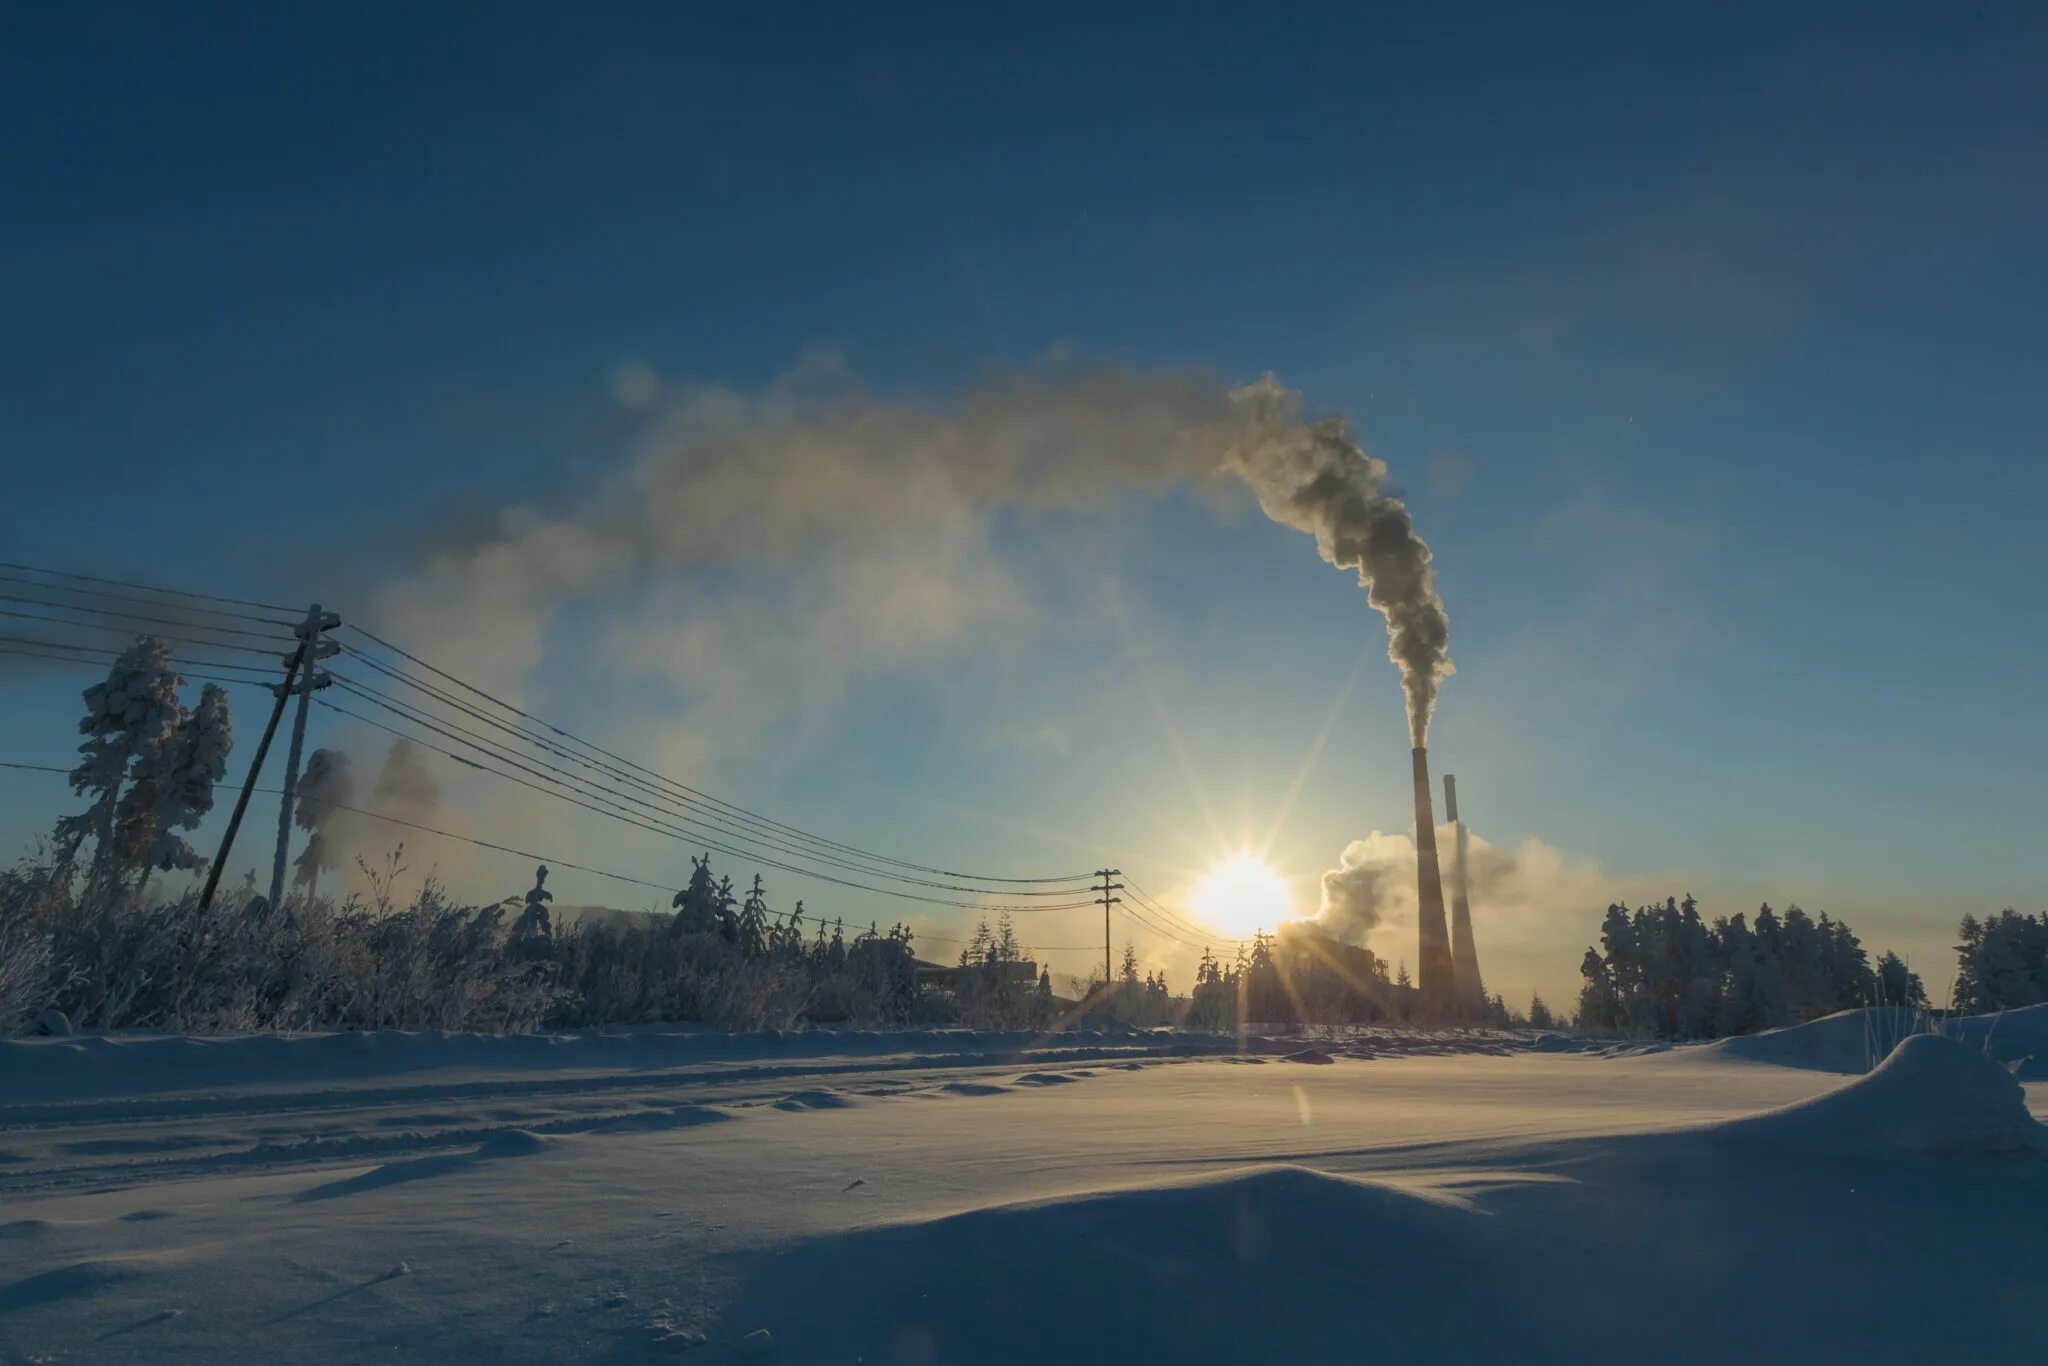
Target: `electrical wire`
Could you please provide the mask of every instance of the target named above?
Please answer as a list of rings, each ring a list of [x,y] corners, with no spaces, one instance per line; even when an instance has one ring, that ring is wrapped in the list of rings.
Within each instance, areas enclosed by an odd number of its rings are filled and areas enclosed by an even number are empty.
[[[1219,943],[1231,945],[1249,943],[1250,940],[1210,933],[1208,929],[1167,909],[1160,901],[1135,883],[1128,875],[1124,875],[1125,889],[1132,893],[1137,902],[1170,924],[1174,924],[1189,933],[1206,937],[1203,947],[1210,943]]]
[[[115,609],[97,608],[83,604],[56,602],[0,592],[0,601],[135,620],[150,624],[161,624],[158,619]],[[227,635],[236,635],[288,645],[295,643],[293,636],[253,631],[238,627],[217,625],[201,621],[173,623],[185,629],[199,629]],[[91,624],[72,622],[75,626]]]
[[[68,618],[43,616],[0,607],[0,617],[72,627],[78,629],[107,631],[125,635],[150,635],[166,641],[244,652],[269,658],[282,658],[269,650],[232,641],[198,638],[177,633],[160,625],[141,631],[95,622],[80,621]],[[276,644],[296,647],[296,641],[281,638]],[[192,629],[210,629],[200,626]]]
[[[0,634],[0,644],[60,649],[77,653],[94,655],[109,662],[118,660],[120,652],[103,645],[82,645],[69,642]],[[276,672],[277,669],[230,661],[195,659],[174,654],[172,658],[174,664],[213,668],[224,668],[255,672]]]
[[[180,677],[230,686],[236,686],[269,690],[275,686],[258,679],[228,677],[205,673],[189,672],[179,669]],[[42,659],[57,663],[98,669],[103,666],[96,661],[12,648],[0,647],[0,655]]]
[[[493,704],[564,739],[687,794],[803,839],[914,871],[975,882],[1015,884],[1087,881],[1094,874],[1086,872],[1052,877],[1020,878],[980,875],[915,863],[830,839],[769,818],[668,777],[562,729],[431,664],[354,623],[345,627],[375,644]],[[344,645],[353,656],[362,657],[360,652]]]
[[[264,603],[238,598],[179,589],[173,589],[114,578],[104,577],[13,562],[0,561],[0,568],[10,569],[79,581],[107,584],[160,594],[195,598],[264,610],[297,613],[299,608]]]
[[[668,821],[698,831],[708,828],[723,836],[756,843],[792,857],[808,859],[845,870],[909,885],[986,896],[1071,897],[1089,888],[1078,886],[1049,890],[998,889],[938,881],[846,860],[801,846],[795,846],[746,830],[739,830],[677,808],[671,800],[662,810],[635,794],[602,783],[580,778],[542,760],[538,769],[525,764],[518,755],[451,721],[452,730],[435,723],[444,720],[398,702],[341,675],[331,675],[341,688],[381,708],[507,765],[541,778],[549,774],[585,795],[601,801],[604,793],[649,818]],[[747,847],[744,857],[762,857],[757,850]]]
[[[109,592],[103,589],[81,588],[14,575],[0,574],[0,582],[9,583],[106,601],[114,601],[182,612],[254,622],[281,627],[288,631],[301,623],[295,621],[217,608],[168,602],[161,597],[143,597]]]
[[[316,696],[315,701],[323,707],[409,741],[469,767],[602,815],[688,844],[832,884],[907,901],[988,912],[1007,911],[1016,914],[1041,913],[1085,907],[1096,903],[1086,900],[1035,906],[993,904],[934,897],[856,882],[743,850],[643,820],[631,813],[585,801],[472,760]]]

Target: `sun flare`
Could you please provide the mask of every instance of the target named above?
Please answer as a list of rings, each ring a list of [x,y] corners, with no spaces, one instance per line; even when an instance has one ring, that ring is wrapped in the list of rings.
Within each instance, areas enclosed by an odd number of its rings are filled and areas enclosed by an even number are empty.
[[[1247,853],[1232,857],[1211,870],[1193,891],[1191,906],[1199,921],[1232,936],[1249,936],[1261,929],[1270,932],[1293,913],[1292,898],[1285,880],[1255,856]]]

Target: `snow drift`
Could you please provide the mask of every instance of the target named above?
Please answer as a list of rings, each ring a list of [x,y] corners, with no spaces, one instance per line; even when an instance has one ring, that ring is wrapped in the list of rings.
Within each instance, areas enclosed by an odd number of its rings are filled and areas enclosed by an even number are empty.
[[[1876,1070],[1835,1090],[1801,1102],[1719,1126],[1719,1135],[1806,1151],[1949,1155],[2048,1154],[2048,1130],[2030,1115],[2023,1088],[2010,1069],[1953,1038],[1922,1034],[1904,1038]]]
[[[1459,1205],[1356,1179],[1278,1165],[1188,1183],[1124,1189],[985,1209],[816,1240],[773,1260],[773,1271],[729,1311],[713,1339],[734,1341],[766,1324],[790,1359],[919,1363],[977,1362],[1261,1360],[1303,1362],[1350,1359],[1368,1322],[1376,1358],[1419,1361],[1436,1355],[1426,1321],[1398,1311],[1429,1286],[1458,1285],[1485,1218]],[[1486,1315],[1485,1334],[1505,1354],[1528,1325],[1502,1306]],[[804,1286],[799,1310],[788,1288]]]
[[[1913,1035],[1932,1032],[1951,1038],[1997,1061],[2018,1065],[2025,1080],[2048,1080],[2048,1004],[1991,1014],[1945,1019],[1898,1007],[1877,1007],[1843,1011],[1797,1026],[1719,1040],[1704,1046],[1702,1052],[1789,1067],[1857,1074],[1867,1072],[1890,1055],[1901,1041]]]

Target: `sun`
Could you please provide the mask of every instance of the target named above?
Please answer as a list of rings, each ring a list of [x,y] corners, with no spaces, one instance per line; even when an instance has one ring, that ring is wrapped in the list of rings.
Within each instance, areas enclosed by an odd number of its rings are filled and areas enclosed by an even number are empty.
[[[1261,929],[1270,932],[1292,913],[1292,898],[1285,880],[1255,856],[1247,853],[1232,857],[1211,870],[1195,888],[1190,905],[1199,921],[1232,936],[1248,936]]]

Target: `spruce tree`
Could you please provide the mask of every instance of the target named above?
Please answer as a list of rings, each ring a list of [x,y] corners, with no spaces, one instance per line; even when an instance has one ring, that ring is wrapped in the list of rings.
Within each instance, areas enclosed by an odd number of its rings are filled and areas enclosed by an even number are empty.
[[[737,929],[736,941],[743,954],[750,958],[764,956],[768,945],[768,913],[762,877],[757,873],[742,907]]]

